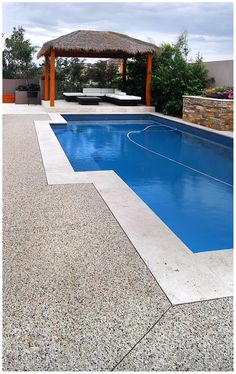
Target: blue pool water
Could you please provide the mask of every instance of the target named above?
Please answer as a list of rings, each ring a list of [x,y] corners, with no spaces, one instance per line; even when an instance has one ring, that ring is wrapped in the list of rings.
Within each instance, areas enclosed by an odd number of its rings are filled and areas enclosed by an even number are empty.
[[[230,143],[226,138],[201,132],[192,134],[188,127],[172,121],[165,121],[159,118],[151,116],[142,117],[132,116],[116,120],[114,116],[107,116],[100,120],[98,116],[80,118],[69,117],[68,125],[52,125],[53,130],[75,171],[96,170],[114,170],[193,252],[198,252],[230,248],[233,246],[233,180],[232,147]]]

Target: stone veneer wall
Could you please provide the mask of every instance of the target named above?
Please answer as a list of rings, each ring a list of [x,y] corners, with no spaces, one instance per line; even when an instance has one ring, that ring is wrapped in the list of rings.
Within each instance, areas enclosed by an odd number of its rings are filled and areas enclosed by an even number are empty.
[[[202,125],[211,128],[219,130],[233,130],[233,100],[227,100],[208,98],[203,97],[199,96],[183,96],[183,114],[182,119],[195,124]]]

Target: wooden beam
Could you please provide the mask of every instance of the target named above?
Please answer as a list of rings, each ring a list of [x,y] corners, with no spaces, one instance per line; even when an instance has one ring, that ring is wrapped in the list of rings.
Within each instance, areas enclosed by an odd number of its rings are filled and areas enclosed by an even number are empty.
[[[148,54],[147,65],[146,83],[146,104],[147,106],[151,106],[151,88],[152,70],[152,60],[153,56],[152,54]]]
[[[48,96],[49,80],[49,57],[47,56],[45,56],[45,71],[44,88],[44,100],[48,101],[48,97],[49,95]]]
[[[116,59],[130,58],[135,57],[135,55],[131,53],[114,52],[108,51],[95,52],[91,51],[92,52],[87,52],[82,50],[76,51],[68,50],[70,51],[59,50],[55,50],[55,54],[56,53],[55,57],[76,57],[95,58],[118,58]]]
[[[54,107],[55,95],[55,50],[53,50],[51,51],[50,66],[50,107]]]
[[[122,88],[125,92],[126,88],[126,69],[127,59],[125,58],[123,59],[122,68],[122,86],[123,86]]]

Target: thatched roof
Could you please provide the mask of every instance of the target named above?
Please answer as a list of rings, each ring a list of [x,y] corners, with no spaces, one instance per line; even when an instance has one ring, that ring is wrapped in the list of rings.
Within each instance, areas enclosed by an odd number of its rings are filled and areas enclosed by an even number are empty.
[[[50,54],[51,50],[54,49],[56,53],[56,56],[65,57],[94,57],[119,58],[132,57],[139,54],[155,53],[159,51],[159,48],[153,44],[132,38],[126,35],[114,32],[93,31],[85,30],[79,30],[44,43],[37,55],[39,59],[41,56]]]

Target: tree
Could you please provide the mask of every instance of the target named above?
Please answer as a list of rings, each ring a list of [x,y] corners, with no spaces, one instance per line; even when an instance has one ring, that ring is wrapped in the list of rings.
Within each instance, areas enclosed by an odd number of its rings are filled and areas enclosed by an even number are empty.
[[[57,58],[56,63],[56,68],[57,90],[57,98],[63,98],[63,92],[80,92],[84,86],[87,82],[86,69],[84,59],[82,61],[78,58]]]
[[[84,87],[88,86],[107,87],[111,87],[116,85],[117,74],[118,68],[113,64],[109,64],[105,61],[99,61],[94,64],[86,64],[84,59],[82,60],[78,58],[58,58],[56,61],[56,68],[57,90],[57,98],[63,98],[63,92],[81,92]]]
[[[37,47],[31,45],[30,40],[25,39],[25,31],[22,26],[18,26],[18,28],[14,27],[13,31],[11,36],[5,39],[5,47],[3,51],[3,78],[26,79],[35,78],[38,74],[39,70],[37,66],[33,61],[33,55],[36,51]]]
[[[146,56],[141,55],[137,55],[134,59],[128,61],[127,66],[127,75],[126,90],[128,94],[140,96],[142,97],[142,101],[145,102],[146,79],[146,68],[147,60]]]
[[[118,67],[114,64],[110,64],[105,61],[99,60],[101,61],[96,62],[89,70],[89,75],[88,77],[90,81],[94,82],[94,84],[98,87],[104,87],[108,88],[113,86],[114,82],[115,84],[117,80]]]
[[[202,62],[202,60],[199,55],[195,61],[188,61],[188,57],[189,51],[187,39],[187,34],[183,33],[178,38],[176,44],[166,44],[162,45],[160,53],[157,55],[157,59],[153,73],[153,85],[152,83],[154,103],[157,110],[166,114],[177,116],[182,116],[182,97],[184,94],[193,95],[199,95],[206,86],[207,82],[207,71]]]
[[[198,95],[202,93],[203,89],[207,87],[209,85],[209,81],[213,80],[214,83],[214,78],[208,79],[207,76],[207,70],[203,64],[202,59],[199,55],[198,55],[195,62],[189,63],[188,70],[188,75],[187,86],[184,93],[187,95]]]
[[[171,44],[167,43],[162,45],[159,53],[153,57],[152,78],[152,103],[156,106],[156,110],[163,113],[178,116],[182,116],[182,95],[186,94],[191,95],[199,95],[206,86],[207,82],[207,71],[202,62],[202,59],[198,55],[196,61],[188,61],[189,50],[187,38],[187,33],[183,33],[178,38],[176,44]],[[142,96],[143,102],[145,102],[146,76],[146,70],[147,58],[144,56],[137,56],[128,62],[127,67],[128,76],[127,85],[127,92],[130,94]]]

